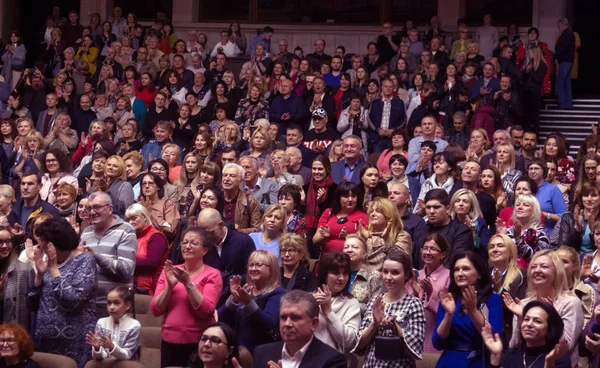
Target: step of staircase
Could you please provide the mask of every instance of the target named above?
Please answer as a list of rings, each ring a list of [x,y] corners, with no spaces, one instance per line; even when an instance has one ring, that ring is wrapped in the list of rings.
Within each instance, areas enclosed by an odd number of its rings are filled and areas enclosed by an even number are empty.
[[[600,119],[600,98],[596,99],[573,99],[573,110],[568,110],[558,109],[558,105],[556,99],[544,99],[544,107],[540,112],[540,129],[538,133],[538,137],[539,147],[541,147],[547,136],[558,131],[566,137],[570,146],[569,154],[573,157],[575,157],[579,148],[586,137],[592,133],[592,125],[596,124]]]

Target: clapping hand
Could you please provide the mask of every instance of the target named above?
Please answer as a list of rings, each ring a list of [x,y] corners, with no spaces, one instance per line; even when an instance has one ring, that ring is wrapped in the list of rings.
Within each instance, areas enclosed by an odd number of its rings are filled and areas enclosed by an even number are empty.
[[[92,346],[95,350],[99,350],[100,346],[101,346],[100,337],[100,336],[95,334],[92,332],[88,332],[86,335],[86,343]]]
[[[231,296],[233,300],[235,303],[239,303],[239,299],[237,297],[237,290],[242,287],[241,286],[241,277],[238,275],[233,275],[230,279],[229,286],[230,284],[230,290]]]
[[[498,365],[503,348],[503,344],[499,334],[498,333],[494,334],[492,332],[491,326],[489,323],[485,323],[481,331],[481,335],[484,343],[487,348],[491,354],[491,359],[494,365]]]
[[[191,281],[191,278],[188,272],[185,267],[173,267],[173,274],[176,279],[183,284],[186,285]]]
[[[496,221],[496,233],[498,234],[502,234],[506,235],[507,233],[507,228],[506,224],[501,218],[497,218]]]
[[[523,306],[519,298],[512,299],[514,298],[507,292],[502,293],[502,298],[506,306],[513,314],[519,316],[517,317],[522,317],[523,313]]]
[[[322,287],[317,289],[317,290],[313,295],[318,304],[321,306],[321,309],[324,314],[327,315],[331,312],[332,294],[327,284],[323,284]]]
[[[442,306],[442,307],[446,313],[447,314],[452,315],[455,313],[456,309],[456,304],[452,294],[447,290],[449,289],[444,289],[439,291],[439,299]]]
[[[172,288],[178,283],[178,280],[176,276],[175,278],[174,268],[175,268],[170,260],[166,260],[168,261],[165,261],[164,270],[165,278],[168,286]]]
[[[569,349],[567,341],[563,338],[555,346],[546,356],[545,358],[546,362],[554,362],[560,357],[564,355]]]
[[[319,188],[317,191],[317,196],[316,198],[318,203],[321,199],[322,200],[326,193],[324,188]]]
[[[373,319],[376,325],[380,326],[385,319],[385,312],[383,300],[381,296],[377,296],[374,302],[373,307]]]
[[[281,368],[283,367],[282,360],[280,360],[276,363],[272,360],[268,362],[268,367],[266,368]]]
[[[419,284],[424,293],[429,297],[432,295],[433,291],[433,287],[430,279],[429,278],[425,278],[418,281]]]
[[[470,315],[477,311],[477,293],[474,286],[470,286],[466,287],[461,290],[462,296],[462,304],[466,312]]]
[[[324,238],[327,239],[330,237],[331,233],[330,228],[327,226],[322,226],[318,228],[319,235]]]
[[[600,277],[597,276],[596,273],[598,269],[598,266],[593,266],[593,262],[594,256],[593,254],[586,254],[583,259],[582,264],[580,275],[581,280],[588,278],[591,282],[596,283],[600,282]]]
[[[236,296],[233,298],[236,299],[240,302],[245,305],[249,304],[252,300],[252,294],[253,286],[249,285],[250,284],[246,284],[242,287],[238,287],[234,292],[232,289],[231,294]]]

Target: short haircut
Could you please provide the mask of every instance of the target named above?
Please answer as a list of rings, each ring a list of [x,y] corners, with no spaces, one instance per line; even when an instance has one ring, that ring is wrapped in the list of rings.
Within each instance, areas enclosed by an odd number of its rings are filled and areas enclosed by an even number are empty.
[[[90,202],[96,199],[97,198],[101,199],[107,204],[113,205],[112,204],[112,200],[109,194],[108,194],[104,192],[93,192],[88,198],[88,202]]]
[[[123,156],[123,160],[125,161],[130,160],[135,164],[143,168],[145,164],[145,160],[141,154],[137,151],[131,151],[133,152],[129,152]]]
[[[278,199],[281,198],[285,198],[289,194],[294,202],[294,209],[299,209],[301,202],[301,189],[298,185],[292,184],[283,184],[279,190],[278,195]]]
[[[461,111],[458,111],[454,113],[452,119],[453,117],[453,121],[458,120],[462,120],[460,121],[466,122],[467,117],[465,113]]]
[[[69,195],[75,200],[77,196],[77,191],[74,186],[65,182],[62,182],[57,185],[56,190],[56,194],[63,192],[65,192]]]
[[[62,218],[58,217],[59,218],[52,218],[45,221],[38,225],[34,230],[37,237],[46,242],[51,242],[58,250],[67,251],[71,251],[75,249],[79,246],[79,236],[68,221],[66,221]],[[97,192],[93,194],[99,193]]]
[[[538,191],[538,187],[536,183],[530,178],[528,176],[522,175],[516,181],[514,185],[514,188],[516,188],[519,182],[527,182],[529,185],[531,191],[534,196],[536,195]]]
[[[190,227],[185,229],[182,233],[181,237],[182,241],[184,237],[189,233],[194,233],[199,235],[202,240],[202,245],[204,248],[208,248],[212,246],[207,240],[211,238],[210,237],[209,235],[205,230],[200,227],[196,226],[192,227]]]
[[[408,161],[406,157],[403,156],[405,155],[399,154],[395,154],[391,156],[387,165],[391,167],[393,163],[394,163],[397,161],[404,165],[405,169],[408,167]]]
[[[437,147],[434,141],[427,140],[429,141],[423,141],[420,146],[420,148],[428,147],[429,148],[435,152],[437,149]]]
[[[331,207],[331,215],[338,214],[341,210],[341,205],[340,200],[342,196],[346,196],[351,193],[357,197],[360,197],[360,191],[359,187],[355,184],[351,182],[344,181],[338,185],[333,194],[333,199]]]
[[[320,309],[319,305],[316,301],[314,297],[311,293],[301,290],[296,289],[286,293],[281,297],[280,302],[280,308],[286,303],[296,305],[302,302],[306,303],[308,315],[311,319],[318,318]]]
[[[0,325],[0,334],[8,333],[13,335],[18,345],[19,353],[19,358],[26,360],[32,357],[34,353],[34,344],[29,334],[25,328],[21,325],[17,323],[12,322],[10,323],[4,323]]]
[[[433,200],[438,200],[442,205],[446,206],[450,205],[449,204],[450,199],[448,193],[443,189],[437,188],[431,190],[425,195],[424,202],[426,203]]]
[[[228,163],[223,167],[222,172],[223,173],[227,170],[231,168],[236,169],[238,173],[238,177],[241,179],[243,179],[244,175],[244,171],[243,167],[238,164],[234,163]]]
[[[527,171],[532,165],[537,165],[541,167],[543,172],[543,178],[546,179],[548,171],[548,169],[545,160],[543,160],[540,158],[533,158],[527,167]]]

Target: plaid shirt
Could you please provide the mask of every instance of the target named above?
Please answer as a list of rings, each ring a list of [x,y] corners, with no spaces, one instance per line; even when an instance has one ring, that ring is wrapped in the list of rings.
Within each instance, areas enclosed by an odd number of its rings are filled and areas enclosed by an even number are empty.
[[[387,99],[383,97],[382,96],[383,106],[382,118],[381,120],[380,129],[389,129],[389,123],[391,111],[391,102],[392,98]]]
[[[403,333],[403,345],[398,348],[404,348],[405,353],[403,359],[392,361],[377,360],[375,356],[375,350],[374,339],[368,347],[363,368],[412,368],[416,367],[415,359],[422,359],[423,348],[425,336],[425,318],[423,306],[421,302],[417,297],[408,294],[400,300],[391,304],[384,303],[385,316],[395,315],[397,323],[402,327]],[[373,297],[367,307],[359,332],[359,337],[369,326],[373,320],[373,305],[376,297]],[[379,328],[377,334],[383,336],[393,336],[396,334],[389,329],[383,329]]]

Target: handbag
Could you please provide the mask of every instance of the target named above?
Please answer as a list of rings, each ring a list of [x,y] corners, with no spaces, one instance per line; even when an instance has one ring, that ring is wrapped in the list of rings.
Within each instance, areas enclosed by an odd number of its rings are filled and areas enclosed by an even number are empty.
[[[377,360],[390,361],[395,361],[403,359],[406,355],[404,347],[404,343],[398,334],[395,328],[392,328],[393,334],[392,336],[387,336],[377,335],[374,340],[375,353],[375,357]]]

